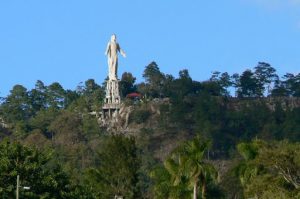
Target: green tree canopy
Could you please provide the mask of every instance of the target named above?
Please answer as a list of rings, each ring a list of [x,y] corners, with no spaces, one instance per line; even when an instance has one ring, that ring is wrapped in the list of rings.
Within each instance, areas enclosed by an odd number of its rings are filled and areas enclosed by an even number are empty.
[[[140,191],[138,185],[138,173],[140,166],[140,161],[138,156],[138,152],[136,147],[134,138],[127,138],[121,135],[115,135],[107,138],[101,149],[99,153],[99,163],[95,168],[88,170],[88,183],[92,188],[97,198],[114,198],[114,196],[122,196],[125,198],[130,198],[134,199],[140,197]]]
[[[20,182],[22,186],[29,186],[31,190],[24,190],[20,189],[20,198],[43,198],[47,199],[54,198],[72,198],[72,186],[68,176],[59,165],[55,165],[51,168],[47,165],[52,157],[51,152],[41,152],[34,148],[27,147],[15,142],[12,142],[5,140],[0,143],[0,198],[14,198],[15,196],[17,174],[20,176]]]
[[[286,198],[298,198],[300,195],[300,149],[300,143],[290,143],[286,141],[274,142],[268,143],[260,140],[256,140],[250,143],[240,143],[237,148],[244,159],[239,165],[236,170],[239,177],[244,188],[244,196],[248,198],[251,197],[256,197],[264,199],[275,198],[275,199]]]

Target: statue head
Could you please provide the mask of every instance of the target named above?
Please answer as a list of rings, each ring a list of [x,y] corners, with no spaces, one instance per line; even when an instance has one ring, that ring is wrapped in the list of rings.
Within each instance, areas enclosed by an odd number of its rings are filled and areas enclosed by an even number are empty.
[[[116,35],[114,34],[112,34],[111,39],[111,41],[116,42]]]

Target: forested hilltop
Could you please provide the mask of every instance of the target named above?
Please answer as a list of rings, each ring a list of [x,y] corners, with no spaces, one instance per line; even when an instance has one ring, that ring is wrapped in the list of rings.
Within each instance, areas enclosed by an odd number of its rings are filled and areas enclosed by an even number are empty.
[[[209,198],[228,198],[232,199],[255,198],[300,198],[300,74],[287,73],[282,77],[278,76],[275,69],[268,63],[260,62],[256,66],[241,73],[213,72],[209,80],[200,82],[192,79],[187,70],[179,71],[178,77],[162,73],[156,63],[152,62],[145,69],[143,74],[144,82],[136,83],[136,78],[129,72],[123,73],[120,82],[120,90],[123,101],[122,107],[128,113],[116,123],[113,130],[102,126],[99,114],[103,103],[105,83],[99,85],[92,78],[86,81],[73,90],[66,90],[57,82],[47,85],[39,80],[31,91],[20,85],[15,85],[7,96],[1,98],[0,111],[0,198],[15,198],[16,179],[19,174],[22,186],[31,186],[30,190],[20,190],[20,198],[113,198],[117,196],[134,199],[145,198],[172,199]]]

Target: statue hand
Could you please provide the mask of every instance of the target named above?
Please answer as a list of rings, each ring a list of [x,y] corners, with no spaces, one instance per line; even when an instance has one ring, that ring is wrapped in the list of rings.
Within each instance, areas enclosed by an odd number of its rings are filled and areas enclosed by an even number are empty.
[[[121,55],[125,58],[126,58],[126,54],[125,53],[121,51]]]

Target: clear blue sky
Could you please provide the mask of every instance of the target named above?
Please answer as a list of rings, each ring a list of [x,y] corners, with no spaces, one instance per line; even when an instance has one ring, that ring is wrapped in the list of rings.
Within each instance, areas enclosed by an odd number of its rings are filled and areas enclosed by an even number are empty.
[[[141,81],[144,67],[152,61],[156,61],[162,72],[177,76],[179,70],[187,68],[193,79],[200,81],[208,79],[213,71],[241,72],[248,68],[252,68],[260,61],[268,62],[275,67],[280,75],[286,72],[300,73],[300,0],[208,0],[204,1],[190,0],[113,0],[11,0],[7,1],[1,0],[0,8],[0,96],[6,96],[14,84],[21,84],[29,89],[33,88],[36,80],[41,80],[48,85],[54,82],[60,82],[65,89],[75,89],[79,82],[92,78],[98,83],[102,83],[107,73],[107,63],[104,55],[105,47],[112,33],[116,33],[120,44],[127,54],[127,59],[119,58],[119,78],[124,71],[129,71]]]

